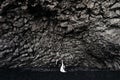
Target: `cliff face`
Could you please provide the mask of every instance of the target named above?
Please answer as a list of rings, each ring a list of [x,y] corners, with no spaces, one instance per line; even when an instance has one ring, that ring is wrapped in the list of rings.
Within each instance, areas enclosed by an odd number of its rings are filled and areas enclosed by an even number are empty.
[[[120,12],[120,1],[118,0],[0,0],[0,67],[13,68],[25,68],[23,67],[29,68],[52,67],[56,67],[60,66],[59,61],[64,60],[65,65],[67,66],[71,66],[85,68],[90,68],[119,70],[120,68]]]

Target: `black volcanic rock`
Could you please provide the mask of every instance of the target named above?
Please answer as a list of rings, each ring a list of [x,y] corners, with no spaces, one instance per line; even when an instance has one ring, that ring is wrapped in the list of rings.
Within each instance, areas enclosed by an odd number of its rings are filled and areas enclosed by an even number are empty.
[[[91,68],[116,70],[120,70],[120,14],[120,1],[118,0],[0,0],[0,67],[3,68],[3,67],[10,68],[30,68],[53,67],[58,67],[62,64],[58,63],[62,60],[64,60],[65,65],[69,67],[70,66],[79,67],[84,69],[85,68]]]

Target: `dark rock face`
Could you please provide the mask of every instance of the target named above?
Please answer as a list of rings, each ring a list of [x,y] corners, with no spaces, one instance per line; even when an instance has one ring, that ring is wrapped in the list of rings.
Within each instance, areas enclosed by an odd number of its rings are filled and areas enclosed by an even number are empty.
[[[120,1],[118,0],[0,0],[0,67],[15,68],[25,68],[23,67],[29,68],[52,67],[60,66],[60,64],[55,64],[58,62],[62,60],[64,60],[64,62],[67,66],[71,66],[85,68],[90,68],[118,70],[120,69],[120,13]]]

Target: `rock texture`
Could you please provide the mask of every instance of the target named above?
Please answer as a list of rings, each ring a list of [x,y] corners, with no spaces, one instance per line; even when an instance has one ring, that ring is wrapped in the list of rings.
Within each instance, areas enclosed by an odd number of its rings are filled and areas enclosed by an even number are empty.
[[[3,68],[3,67],[10,68],[30,68],[53,67],[58,67],[61,65],[59,61],[63,60],[66,66],[70,66],[79,67],[84,69],[91,68],[116,70],[120,70],[120,14],[120,1],[118,0],[0,0],[0,67]]]

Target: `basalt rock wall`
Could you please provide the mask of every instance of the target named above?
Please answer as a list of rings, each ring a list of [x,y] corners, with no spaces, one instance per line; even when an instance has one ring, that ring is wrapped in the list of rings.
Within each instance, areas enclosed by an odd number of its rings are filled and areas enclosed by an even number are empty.
[[[61,64],[61,60],[63,60],[65,65],[69,67],[70,66],[83,68],[91,68],[116,70],[120,70],[120,1],[118,0],[0,0],[0,67],[3,68],[3,67],[10,68],[30,68],[53,67],[59,67]]]

